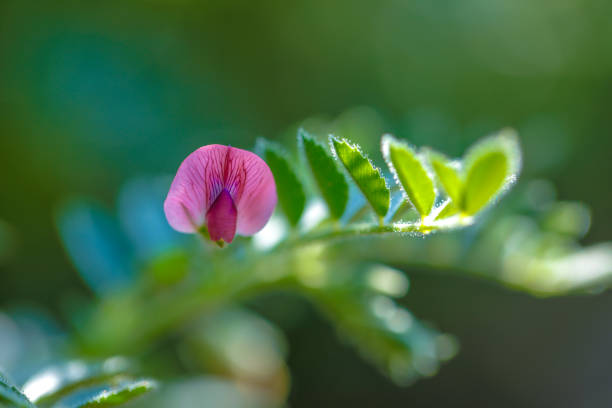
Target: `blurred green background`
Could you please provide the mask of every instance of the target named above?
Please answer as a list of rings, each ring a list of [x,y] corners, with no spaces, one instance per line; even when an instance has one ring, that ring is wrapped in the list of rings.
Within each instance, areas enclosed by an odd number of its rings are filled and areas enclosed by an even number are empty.
[[[524,179],[545,178],[554,182],[560,198],[582,200],[591,206],[593,223],[587,242],[611,240],[612,107],[612,3],[602,0],[562,0],[538,2],[528,0],[400,1],[218,1],[172,0],[85,2],[3,0],[0,4],[0,230],[0,308],[35,304],[61,320],[63,304],[74,294],[92,296],[67,259],[53,223],[54,210],[64,198],[74,195],[90,196],[112,207],[119,187],[134,175],[171,174],[187,154],[203,144],[220,143],[251,149],[257,136],[282,140],[293,150],[295,127],[330,120],[346,124],[344,136],[358,139],[373,152],[382,132],[391,132],[418,145],[430,145],[456,156],[479,137],[507,125],[518,129],[524,147]],[[458,336],[462,346],[459,356],[434,377],[407,388],[397,388],[356,357],[353,351],[337,342],[330,327],[312,311],[300,325],[288,329],[292,386],[289,402],[292,407],[333,406],[535,406],[542,407],[609,406],[612,397],[609,344],[612,339],[612,296],[607,295],[540,300],[479,280],[428,274],[409,270],[412,289],[405,302],[415,314]]]

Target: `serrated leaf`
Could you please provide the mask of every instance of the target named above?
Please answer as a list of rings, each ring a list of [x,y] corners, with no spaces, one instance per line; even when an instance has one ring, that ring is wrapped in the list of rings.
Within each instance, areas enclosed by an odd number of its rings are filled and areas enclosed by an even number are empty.
[[[306,198],[303,187],[295,171],[283,149],[275,143],[260,138],[257,143],[257,150],[260,155],[269,166],[274,176],[278,195],[279,203],[289,222],[293,226],[297,225],[305,208]]]
[[[441,154],[430,150],[427,154],[432,168],[440,185],[449,198],[458,206],[461,205],[463,190],[463,181],[459,169],[447,158]]]
[[[384,135],[382,141],[382,150],[385,159],[396,180],[410,201],[421,215],[423,217],[427,216],[431,211],[435,202],[436,194],[433,182],[420,159],[414,150],[406,144],[399,141],[389,135]]]
[[[85,401],[76,405],[75,408],[98,408],[115,406],[124,404],[129,401],[156,388],[155,382],[148,380],[138,380],[140,381],[129,382],[102,391]]]
[[[88,363],[78,360],[70,361],[56,365],[48,366],[30,378],[23,386],[24,393],[33,401],[38,404],[49,404],[56,401],[82,387],[102,382],[127,372],[130,365],[128,361],[121,357],[112,357],[101,362],[95,363]]]
[[[520,166],[520,150],[515,132],[511,130],[504,130],[495,135],[487,138],[479,142],[469,150],[464,160],[466,172],[465,187],[462,208],[467,215],[474,215],[491,202],[515,180]]]
[[[0,406],[5,406],[5,405],[9,408],[34,408],[34,405],[30,401],[21,391],[11,384],[0,374]]]
[[[348,199],[348,184],[344,176],[338,168],[334,160],[326,150],[324,146],[318,142],[301,128],[298,132],[298,141],[314,177],[316,184],[324,199],[330,211],[331,216],[337,220],[341,217],[345,209]]]
[[[368,201],[374,210],[380,217],[384,217],[388,211],[390,199],[390,193],[380,169],[376,168],[372,163],[360,150],[357,145],[352,145],[346,140],[340,140],[330,135],[330,144],[335,154]]]

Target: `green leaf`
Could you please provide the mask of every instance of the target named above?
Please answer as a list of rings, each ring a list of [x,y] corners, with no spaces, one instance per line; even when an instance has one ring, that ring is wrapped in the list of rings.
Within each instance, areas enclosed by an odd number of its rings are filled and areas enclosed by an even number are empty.
[[[443,155],[432,150],[428,150],[427,155],[432,168],[440,185],[449,198],[458,206],[461,205],[463,190],[463,183],[459,169],[447,158]]]
[[[256,376],[263,384],[274,380],[282,376],[286,367],[285,363],[286,341],[281,330],[266,319],[246,309],[231,307],[200,320],[187,336],[185,340],[185,349],[192,360],[203,367],[216,373],[231,373],[232,377],[248,377],[257,372]],[[244,358],[246,355],[265,356],[265,358]]]
[[[388,211],[390,200],[390,193],[380,169],[375,167],[369,159],[362,153],[357,145],[351,145],[346,139],[340,140],[330,135],[330,144],[332,149],[335,154],[366,198],[374,210],[380,217],[384,217]]]
[[[344,176],[338,168],[335,162],[323,145],[318,142],[301,128],[298,132],[298,138],[299,144],[311,169],[316,183],[330,211],[331,216],[337,220],[341,217],[345,209],[348,199],[348,184]]]
[[[81,408],[106,407],[121,405],[131,400],[156,388],[155,382],[148,380],[138,380],[140,381],[127,382],[122,384],[102,391],[90,398],[86,401],[76,405],[75,407]]]
[[[48,405],[83,387],[90,386],[94,384],[98,384],[123,374],[127,372],[130,366],[129,361],[121,357],[113,357],[97,363],[89,363],[79,360],[75,360],[55,365],[48,366],[30,378],[23,386],[24,392],[37,404],[44,404]],[[46,380],[50,385],[41,388],[40,384]]]
[[[414,150],[406,144],[399,141],[389,135],[384,135],[382,141],[382,149],[384,157],[388,165],[396,180],[410,201],[421,215],[423,217],[427,216],[431,211],[435,202],[436,194],[433,182],[420,159]]]
[[[490,203],[512,183],[516,180],[520,165],[520,150],[517,137],[514,131],[507,129],[500,132],[479,142],[468,151],[464,160],[466,174],[464,195],[462,209],[468,215],[474,215]]]
[[[10,408],[34,408],[34,406],[24,394],[20,390],[13,386],[0,374],[0,406],[6,406]]]
[[[542,226],[546,231],[550,231],[570,237],[582,238],[588,232],[591,222],[590,210],[585,204],[578,202],[556,202],[548,209],[544,215],[542,222]]]
[[[451,200],[447,200],[446,202],[441,205],[444,207],[440,210],[435,219],[439,220],[450,217],[456,214],[460,211],[459,207]]]
[[[341,265],[334,265],[323,287],[313,288],[307,284],[304,288],[297,286],[334,325],[342,339],[357,348],[361,355],[375,365],[386,375],[399,384],[409,384],[421,377],[434,375],[442,362],[453,357],[457,351],[458,346],[453,338],[428,327],[422,323],[410,312],[384,293],[394,296],[402,296],[408,288],[408,281],[400,278],[401,273],[384,268],[380,270],[374,270],[353,265],[343,270]]]
[[[269,166],[274,176],[278,195],[279,203],[289,222],[293,226],[297,225],[305,208],[306,198],[303,187],[293,167],[290,163],[288,156],[278,144],[263,139],[258,139],[256,149],[259,154]]]

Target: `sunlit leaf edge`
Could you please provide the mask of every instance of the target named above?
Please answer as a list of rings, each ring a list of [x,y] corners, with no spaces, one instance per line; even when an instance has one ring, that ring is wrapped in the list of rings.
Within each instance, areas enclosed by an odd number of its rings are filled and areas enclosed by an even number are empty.
[[[431,170],[435,181],[441,191],[454,202],[456,206],[460,207],[464,188],[464,176],[462,163],[460,159],[451,159],[444,154],[429,147],[424,147],[421,150],[427,161],[428,166]],[[449,169],[457,179],[455,182],[458,183],[457,190],[459,191],[450,191],[449,185],[442,179],[446,178],[437,170],[436,161],[441,162],[443,166]]]
[[[8,408],[14,407],[21,408],[34,408],[35,406],[25,395],[21,390],[9,383],[9,382],[0,372],[0,406],[3,406],[3,404],[9,404]]]
[[[463,197],[461,205],[463,211],[468,215],[474,215],[484,210],[489,207],[503,196],[518,179],[522,163],[522,157],[518,134],[514,129],[509,128],[505,128],[497,132],[478,141],[469,148],[464,155],[463,162],[463,176],[464,182],[463,193]],[[467,211],[465,201],[468,188],[470,171],[481,156],[493,152],[501,152],[507,159],[507,168],[505,177],[503,182],[496,192],[491,195],[485,203],[474,211]]]
[[[395,181],[404,194],[405,199],[409,201],[419,212],[423,218],[429,215],[434,208],[437,195],[437,192],[434,181],[434,177],[426,162],[420,153],[416,149],[406,142],[398,139],[390,134],[384,134],[381,139],[381,150],[384,158],[393,176]],[[424,177],[431,185],[431,192],[433,196],[425,206],[425,208],[418,208],[422,207],[421,203],[414,202],[421,200],[416,200],[411,196],[410,186],[406,187],[402,181],[392,157],[391,150],[392,144],[406,150],[412,155],[414,160],[420,165],[420,169],[425,177]]]
[[[324,145],[302,128],[300,128],[297,135],[298,143],[298,147],[310,169],[314,180],[317,187],[328,207],[332,217],[336,219],[340,219],[345,211],[348,201],[349,195],[349,186],[344,174],[338,167],[336,162],[333,157],[327,150]],[[331,171],[328,175],[332,175],[336,179],[332,181],[337,185],[333,189],[323,184],[322,175],[319,168],[313,165],[312,158],[306,146],[309,143],[319,151],[324,162],[328,164]]]
[[[140,380],[117,386],[101,391],[100,393],[81,404],[76,406],[79,408],[107,407],[120,405],[155,389],[157,385],[155,381],[147,379]]]
[[[361,149],[359,145],[345,138],[339,138],[333,135],[329,135],[328,139],[329,141],[330,149],[334,157],[339,161],[346,172],[354,182],[370,204],[376,214],[380,217],[384,217],[388,213],[390,202],[390,191],[381,169],[375,165]],[[386,198],[382,198],[383,202],[382,203],[374,199],[373,195],[379,194],[379,192],[373,192],[365,189],[360,180],[356,178],[353,172],[339,155],[337,151],[337,146],[342,144],[346,144],[351,151],[355,151],[359,157],[371,167],[373,174],[377,173],[379,179],[372,179],[373,182],[382,181],[383,190],[381,187],[380,191],[386,192]]]

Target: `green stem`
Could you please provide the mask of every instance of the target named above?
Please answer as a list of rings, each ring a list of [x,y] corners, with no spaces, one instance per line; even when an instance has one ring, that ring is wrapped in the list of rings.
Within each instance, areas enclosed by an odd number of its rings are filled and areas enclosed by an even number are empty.
[[[359,237],[375,235],[381,235],[395,233],[418,233],[422,232],[422,226],[419,224],[405,223],[407,224],[398,224],[386,225],[372,224],[352,225],[341,229],[337,229],[313,232],[298,237],[281,243],[277,248],[283,250],[311,244],[318,242],[344,238]]]

